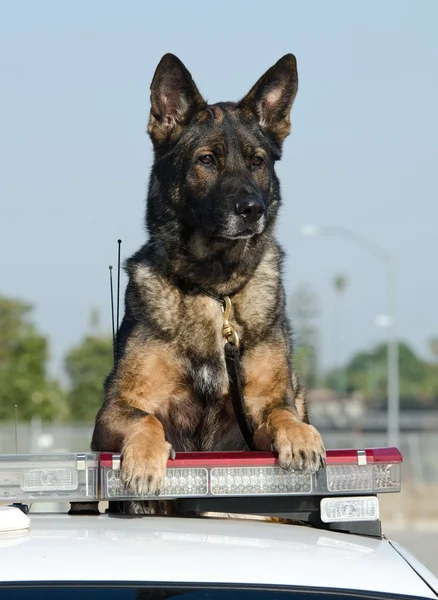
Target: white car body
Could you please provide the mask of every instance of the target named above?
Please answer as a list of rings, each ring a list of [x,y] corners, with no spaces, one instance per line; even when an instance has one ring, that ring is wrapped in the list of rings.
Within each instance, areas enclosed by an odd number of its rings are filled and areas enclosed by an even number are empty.
[[[368,592],[386,594],[389,599],[399,595],[418,598],[438,598],[438,579],[400,546],[387,540],[322,530],[309,527],[240,519],[151,517],[99,516],[70,516],[63,514],[30,514],[29,530],[0,533],[0,595],[6,584],[24,584],[28,582],[82,582],[118,583],[205,584],[210,586],[225,584],[245,586],[276,586],[289,589],[310,588]]]

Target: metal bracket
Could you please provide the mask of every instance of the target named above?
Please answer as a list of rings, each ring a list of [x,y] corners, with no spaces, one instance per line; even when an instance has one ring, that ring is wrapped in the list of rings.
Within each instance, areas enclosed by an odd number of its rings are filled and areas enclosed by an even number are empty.
[[[88,492],[89,482],[89,474],[87,466],[87,459],[85,454],[78,454],[77,457],[77,466],[76,464],[77,471],[84,471],[85,473],[85,485]]]
[[[67,514],[70,516],[75,515],[100,515],[99,506],[99,502],[93,501],[79,501],[75,502],[70,502],[70,509]]]
[[[76,467],[78,471],[85,471],[86,469],[86,455],[84,454],[77,454],[77,463]]]
[[[359,466],[366,466],[367,464],[367,460],[366,451],[361,449],[359,450],[357,450],[357,462]]]

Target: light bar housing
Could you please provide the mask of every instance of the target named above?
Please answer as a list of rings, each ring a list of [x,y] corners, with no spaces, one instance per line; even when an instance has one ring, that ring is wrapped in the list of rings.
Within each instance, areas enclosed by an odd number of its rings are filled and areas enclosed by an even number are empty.
[[[297,471],[288,472],[279,467],[276,454],[263,452],[179,453],[173,461],[169,459],[165,482],[159,498],[170,499],[198,497],[222,498],[226,497],[319,496],[323,497],[373,494],[400,491],[400,471],[402,456],[396,448],[377,448],[365,450],[327,450],[326,467],[314,474]],[[122,460],[121,454],[103,453],[0,455],[0,501],[17,502],[42,501],[75,501],[158,499],[154,496],[136,495],[125,489],[120,476]]]
[[[61,454],[42,454],[0,455],[0,501],[14,502],[51,501],[69,502],[74,501],[92,501],[98,499],[98,455],[94,453],[65,453]]]
[[[279,468],[277,454],[262,452],[214,452],[178,453],[175,460],[169,460],[165,483],[159,497],[163,499],[201,497],[282,496],[334,496],[361,495],[391,492],[399,492],[401,484],[400,477],[402,457],[397,448],[376,448],[363,450],[328,450],[326,458],[326,468],[313,474],[297,471],[289,472]],[[122,458],[120,454],[100,453],[100,470],[101,500],[114,500],[157,499],[155,495],[137,495],[126,489],[120,479]]]

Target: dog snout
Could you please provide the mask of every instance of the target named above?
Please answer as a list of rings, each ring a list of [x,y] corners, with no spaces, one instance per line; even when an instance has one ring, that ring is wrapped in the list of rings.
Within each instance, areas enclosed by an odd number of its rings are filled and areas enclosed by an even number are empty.
[[[252,196],[241,199],[236,202],[236,210],[237,214],[242,216],[246,220],[251,223],[257,222],[264,215],[265,211],[265,207],[264,203],[261,199],[257,197]]]

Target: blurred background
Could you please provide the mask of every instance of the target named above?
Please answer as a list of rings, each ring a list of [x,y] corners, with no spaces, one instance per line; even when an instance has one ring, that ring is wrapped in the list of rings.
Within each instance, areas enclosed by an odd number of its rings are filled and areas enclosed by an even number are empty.
[[[438,252],[437,220],[438,42],[436,35],[438,4],[433,0],[354,3],[347,1],[252,1],[209,3],[84,2],[26,1],[0,3],[0,79],[1,83],[0,192],[0,453],[16,452],[15,417],[18,452],[88,450],[94,416],[102,402],[102,383],[112,363],[111,316],[108,265],[117,263],[117,239],[122,238],[122,260],[134,252],[145,241],[144,218],[146,188],[152,155],[146,129],[149,107],[149,85],[156,66],[164,52],[177,53],[192,73],[202,94],[211,102],[242,98],[262,73],[288,51],[297,56],[300,88],[292,113],[293,130],[278,169],[285,201],[276,231],[287,253],[285,272],[289,312],[294,326],[297,368],[308,387],[311,419],[320,428],[328,448],[398,445],[404,456],[402,494],[381,499],[384,528],[438,574],[438,284],[433,264]],[[127,281],[122,274],[121,295]]]

